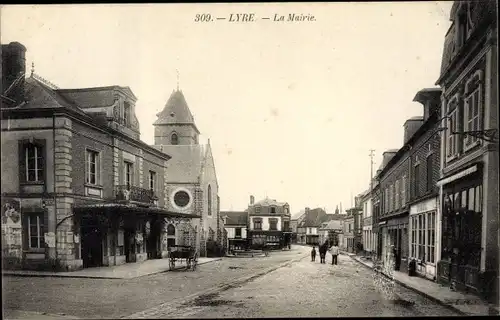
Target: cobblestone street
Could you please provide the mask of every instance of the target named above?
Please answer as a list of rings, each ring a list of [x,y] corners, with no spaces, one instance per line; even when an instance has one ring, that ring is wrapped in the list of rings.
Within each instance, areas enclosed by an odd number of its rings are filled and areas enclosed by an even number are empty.
[[[158,307],[163,304],[187,297],[211,288],[222,286],[242,277],[248,276],[298,258],[309,252],[309,247],[294,246],[291,251],[274,252],[267,258],[226,258],[222,260],[200,265],[196,271],[178,271],[162,273],[127,280],[117,279],[56,278],[46,277],[27,277],[7,276],[3,277],[4,309],[19,310],[33,312],[44,312],[50,314],[62,314],[83,318],[114,318],[127,316],[145,310]]]
[[[156,313],[149,313],[148,318],[216,318],[229,317],[234,318],[245,317],[307,317],[316,316],[320,317],[387,316],[457,316],[458,314],[421,296],[414,292],[399,286],[395,284],[394,295],[387,295],[376,285],[371,270],[360,265],[347,256],[340,255],[338,266],[331,266],[331,257],[327,256],[327,264],[323,265],[318,262],[312,262],[307,258],[277,270],[240,286],[220,292],[199,297]]]

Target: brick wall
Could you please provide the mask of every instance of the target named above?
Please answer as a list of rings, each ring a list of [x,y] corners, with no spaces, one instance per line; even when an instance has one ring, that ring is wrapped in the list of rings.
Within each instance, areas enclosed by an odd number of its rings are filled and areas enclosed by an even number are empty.
[[[391,168],[382,176],[380,181],[381,197],[382,195],[381,202],[382,203],[381,210],[381,216],[387,215],[389,213],[393,213],[407,209],[409,200],[410,177],[409,172],[410,159],[408,153],[405,153],[396,163],[392,164]],[[396,203],[395,196],[389,198],[388,203],[384,200],[386,192],[389,192],[391,185],[395,185],[397,179],[399,180],[400,190],[399,194],[400,198],[399,205],[396,209]],[[404,191],[406,200],[404,205],[402,205],[401,199],[402,201],[403,189]],[[406,181],[404,189],[401,188],[403,183],[403,176],[406,176]],[[392,210],[390,209],[389,204],[392,200]],[[395,190],[392,194],[396,195]]]
[[[81,124],[73,123],[73,130],[72,166],[74,169],[72,175],[73,176],[72,187],[75,194],[81,195],[85,195],[86,171],[86,148],[99,152],[101,161],[100,182],[103,188],[103,198],[111,198],[114,194],[114,183],[113,156],[112,138],[106,134],[99,132],[87,126]]]
[[[422,136],[418,139],[411,151],[411,167],[412,171],[411,178],[411,185],[410,200],[413,201],[430,194],[437,194],[439,190],[436,183],[439,178],[440,170],[440,137],[436,130],[439,124],[435,124]],[[428,163],[427,161],[430,154],[431,156],[431,161],[432,179],[430,183],[431,187],[429,190],[427,187],[427,177]],[[414,169],[417,162],[419,165],[419,172],[418,179],[416,179]]]

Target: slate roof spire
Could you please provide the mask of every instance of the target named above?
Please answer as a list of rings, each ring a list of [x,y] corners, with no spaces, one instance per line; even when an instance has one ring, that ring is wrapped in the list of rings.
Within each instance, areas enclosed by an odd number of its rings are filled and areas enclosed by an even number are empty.
[[[168,100],[164,108],[161,112],[157,114],[158,119],[154,123],[154,125],[167,125],[182,124],[184,125],[188,124],[196,127],[193,116],[188,105],[184,96],[181,90],[178,89],[173,91]]]

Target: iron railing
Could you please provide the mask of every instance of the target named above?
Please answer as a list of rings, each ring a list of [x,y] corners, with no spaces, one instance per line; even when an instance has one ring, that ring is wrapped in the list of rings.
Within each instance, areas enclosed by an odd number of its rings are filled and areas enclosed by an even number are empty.
[[[128,201],[134,201],[147,204],[154,204],[158,199],[153,190],[147,189],[129,185],[120,185],[116,187],[115,194],[117,200]]]

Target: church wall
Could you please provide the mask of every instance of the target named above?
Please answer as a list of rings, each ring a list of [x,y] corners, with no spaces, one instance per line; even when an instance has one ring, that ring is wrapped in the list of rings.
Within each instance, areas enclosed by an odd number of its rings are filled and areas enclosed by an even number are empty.
[[[167,125],[155,126],[155,145],[171,145],[171,135],[173,132],[177,132],[179,144],[184,145],[194,144],[198,144],[198,134],[191,125],[178,125],[171,124]]]

